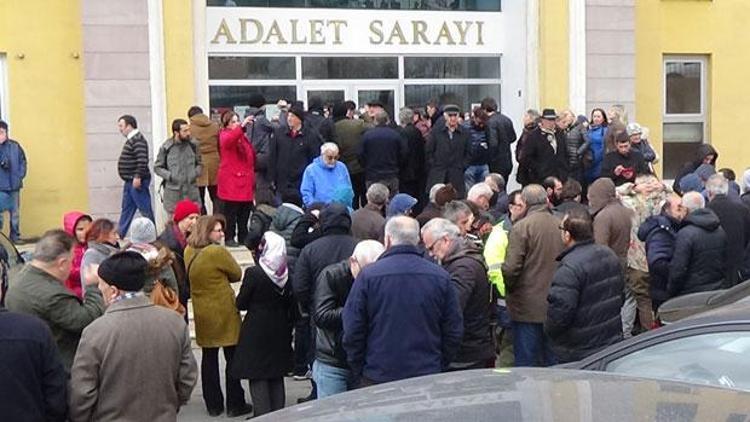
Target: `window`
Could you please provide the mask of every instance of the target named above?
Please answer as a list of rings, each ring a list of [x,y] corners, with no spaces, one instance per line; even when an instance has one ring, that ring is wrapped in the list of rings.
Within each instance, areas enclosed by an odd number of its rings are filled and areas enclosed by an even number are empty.
[[[664,92],[663,137],[664,159],[664,177],[667,179],[675,177],[683,163],[694,160],[697,149],[702,143],[707,142],[706,135],[707,131],[706,88],[707,58],[703,56],[687,56],[683,57],[665,56],[664,61]]]
[[[210,86],[209,90],[210,106],[212,115],[217,115],[227,110],[234,110],[243,117],[248,106],[247,102],[251,94],[255,93],[259,93],[265,97],[267,103],[275,103],[281,99],[292,101],[296,100],[296,85],[243,86]]]
[[[613,361],[607,365],[605,371],[643,377],[687,381],[740,389],[750,389],[750,368],[747,364],[747,358],[750,353],[750,332],[734,331],[728,332],[699,334],[666,342],[642,349]]]
[[[302,57],[302,79],[398,79],[398,61],[397,57]]]
[[[6,65],[6,55],[0,53],[0,120],[8,121],[8,107],[7,88]]]
[[[309,8],[380,9],[416,10],[461,11],[483,11],[496,12],[501,11],[501,0],[207,0],[207,6],[230,7],[286,7]]]
[[[209,79],[233,79],[237,80],[248,79],[295,79],[295,57],[209,57]]]
[[[437,99],[439,104],[453,104],[458,105],[462,112],[470,112],[472,104],[476,104],[486,97],[500,98],[500,85],[456,85],[452,84],[448,85],[437,84],[435,85],[409,85],[405,86],[405,103],[407,106],[412,105],[417,105],[424,106],[430,99]]]
[[[500,79],[500,56],[493,56],[491,57],[405,57],[404,61],[405,73],[405,78],[413,78],[417,79],[432,78],[452,79],[483,78]]]

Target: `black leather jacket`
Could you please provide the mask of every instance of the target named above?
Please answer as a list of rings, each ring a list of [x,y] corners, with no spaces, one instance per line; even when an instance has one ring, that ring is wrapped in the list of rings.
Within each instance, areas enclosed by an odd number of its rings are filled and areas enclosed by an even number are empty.
[[[330,265],[324,269],[318,277],[316,289],[314,294],[313,311],[313,317],[317,332],[316,341],[316,359],[327,365],[343,368],[348,368],[346,354],[342,345],[343,327],[342,314],[345,303],[353,283],[353,279],[348,259],[341,262]]]

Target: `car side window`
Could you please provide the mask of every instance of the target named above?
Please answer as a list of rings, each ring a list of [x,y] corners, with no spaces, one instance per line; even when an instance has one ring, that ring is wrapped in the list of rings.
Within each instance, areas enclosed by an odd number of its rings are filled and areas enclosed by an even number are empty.
[[[642,349],[616,359],[606,364],[605,371],[642,377],[685,381],[750,390],[750,365],[746,365],[750,357],[750,332],[732,331],[727,332],[699,334],[665,342]]]

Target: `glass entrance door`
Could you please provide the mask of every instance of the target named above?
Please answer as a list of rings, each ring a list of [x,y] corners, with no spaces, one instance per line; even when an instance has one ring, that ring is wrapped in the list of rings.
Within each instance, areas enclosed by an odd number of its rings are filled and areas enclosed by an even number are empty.
[[[305,91],[304,99],[306,108],[310,107],[311,101],[320,101],[324,106],[327,104],[333,104],[347,100],[346,90],[344,88],[336,87],[308,87]]]
[[[356,97],[356,101],[359,107],[364,107],[367,103],[375,101],[383,104],[384,109],[388,114],[392,121],[398,123],[398,110],[397,87],[393,85],[382,86],[378,85],[364,85],[355,87]]]

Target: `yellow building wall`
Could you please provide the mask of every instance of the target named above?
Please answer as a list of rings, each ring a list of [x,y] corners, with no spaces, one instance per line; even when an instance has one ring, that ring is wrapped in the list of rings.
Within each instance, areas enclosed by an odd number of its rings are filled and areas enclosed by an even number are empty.
[[[28,172],[21,194],[21,232],[24,237],[36,236],[48,229],[61,226],[63,212],[73,209],[88,210],[88,195],[84,111],[81,7],[80,0],[52,0],[43,2],[23,0],[2,0],[0,4],[0,53],[7,56],[9,123],[10,136],[21,143],[26,153],[28,163]]]
[[[195,104],[194,61],[193,35],[194,29],[192,16],[191,2],[180,0],[164,0],[163,6],[164,28],[165,82],[166,89],[167,127],[167,132],[171,137],[171,121],[177,118],[187,119],[187,110]]]
[[[568,15],[569,11],[568,0],[540,0],[539,33],[539,102],[540,108],[552,107],[559,110],[569,107],[569,22]]]
[[[750,18],[750,2],[743,0],[724,0],[716,1],[636,1],[636,107],[639,122],[650,128],[655,148],[662,149],[663,78],[662,59],[664,54],[675,55],[699,54],[708,56],[707,100],[708,123],[707,140],[719,150],[718,167],[731,167],[740,175],[750,164],[750,144],[743,139],[742,127],[750,110],[750,86],[747,82],[747,70],[750,65],[750,39],[743,36]]]

